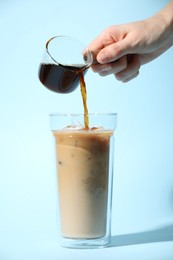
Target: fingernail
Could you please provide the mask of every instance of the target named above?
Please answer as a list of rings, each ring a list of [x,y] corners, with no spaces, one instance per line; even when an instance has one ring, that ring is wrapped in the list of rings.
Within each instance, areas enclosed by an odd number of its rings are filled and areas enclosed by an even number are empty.
[[[102,71],[106,71],[110,70],[110,66],[106,65],[104,66],[103,64]]]
[[[98,62],[102,64],[107,62],[107,55],[106,57],[105,53],[101,53],[99,54],[98,54],[97,58]]]

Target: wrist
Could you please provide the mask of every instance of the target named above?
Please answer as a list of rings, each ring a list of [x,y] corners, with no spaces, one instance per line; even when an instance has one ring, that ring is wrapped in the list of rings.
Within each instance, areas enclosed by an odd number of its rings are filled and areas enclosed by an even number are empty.
[[[173,44],[173,0],[171,0],[160,12],[155,15],[160,21],[161,24],[162,22],[163,34],[166,40],[167,37],[167,40]]]

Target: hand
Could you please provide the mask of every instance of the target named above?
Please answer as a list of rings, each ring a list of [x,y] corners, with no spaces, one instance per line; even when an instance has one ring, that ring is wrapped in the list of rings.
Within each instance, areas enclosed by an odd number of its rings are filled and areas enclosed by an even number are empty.
[[[173,23],[171,19],[169,21],[168,17],[169,17],[167,12],[165,12],[166,7],[164,10],[150,18],[145,20],[127,24],[121,25],[115,25],[108,28],[101,33],[95,40],[90,43],[89,48],[92,52],[94,57],[94,62],[91,67],[93,71],[98,73],[102,76],[106,76],[112,74],[114,74],[117,80],[119,80],[123,82],[127,82],[132,79],[138,76],[140,67],[144,64],[150,62],[156,58],[172,46],[173,42]],[[172,8],[170,13],[170,17],[173,17],[173,1],[170,2]],[[170,5],[169,10],[170,12]]]

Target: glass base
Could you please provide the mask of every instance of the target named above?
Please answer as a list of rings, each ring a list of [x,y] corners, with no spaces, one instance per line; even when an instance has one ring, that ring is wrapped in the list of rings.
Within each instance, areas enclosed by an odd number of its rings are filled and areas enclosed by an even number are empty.
[[[74,239],[62,237],[59,243],[59,244],[61,247],[77,249],[91,249],[102,248],[106,247],[110,244],[111,240],[111,238],[109,237],[105,237],[93,239]]]

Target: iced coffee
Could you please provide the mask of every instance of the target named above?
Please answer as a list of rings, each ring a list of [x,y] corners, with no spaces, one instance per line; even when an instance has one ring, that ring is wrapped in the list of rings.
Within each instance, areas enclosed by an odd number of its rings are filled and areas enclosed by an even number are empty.
[[[74,239],[91,239],[105,237],[107,226],[108,189],[109,175],[110,149],[110,141],[114,132],[95,127],[89,130],[81,129],[76,129],[71,127],[67,127],[61,130],[54,130],[53,133],[56,143],[56,152],[57,174],[60,212],[61,232],[63,237]]]

